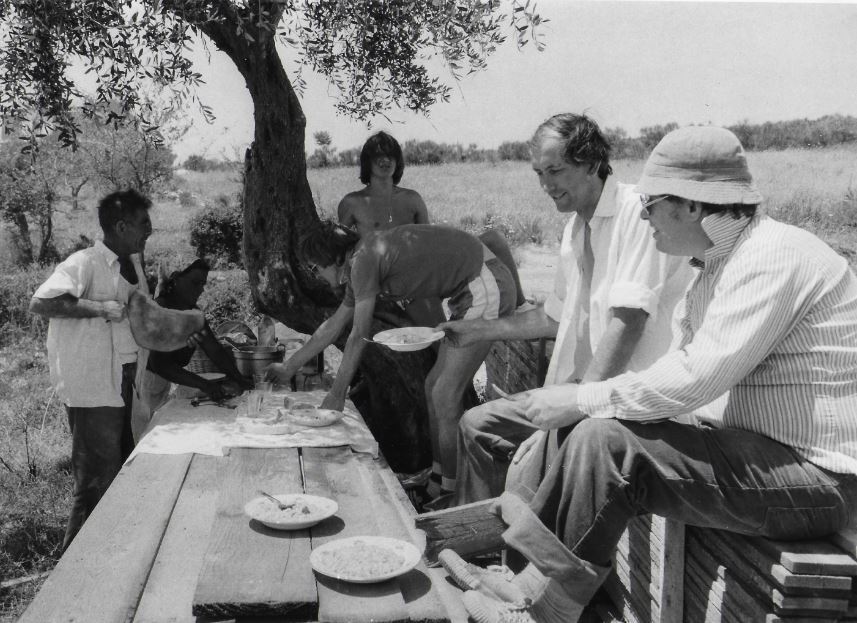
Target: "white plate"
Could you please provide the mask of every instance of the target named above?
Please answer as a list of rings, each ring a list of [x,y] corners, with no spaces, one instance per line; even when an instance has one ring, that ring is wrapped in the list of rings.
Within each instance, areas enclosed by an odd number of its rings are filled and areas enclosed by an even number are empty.
[[[197,375],[206,380],[213,381],[220,380],[226,377],[225,373],[213,372],[202,372]]]
[[[432,343],[441,339],[445,336],[443,331],[436,331],[429,327],[403,327],[382,331],[376,334],[373,339],[377,343],[381,344],[397,351],[406,352],[424,349]]]
[[[281,530],[295,530],[312,526],[333,515],[338,511],[338,504],[333,500],[323,497],[304,494],[273,494],[275,498],[286,504],[294,502],[298,511],[302,505],[306,505],[313,512],[306,514],[290,511],[280,511],[273,501],[263,496],[256,497],[248,502],[244,508],[244,513],[268,527]]]
[[[310,556],[311,566],[316,572],[335,579],[357,583],[372,583],[384,581],[406,573],[416,566],[421,558],[421,552],[411,543],[397,539],[375,536],[355,536],[329,542],[313,550]],[[398,564],[394,566],[386,565],[374,572],[365,568],[372,553],[385,554],[395,557]]]

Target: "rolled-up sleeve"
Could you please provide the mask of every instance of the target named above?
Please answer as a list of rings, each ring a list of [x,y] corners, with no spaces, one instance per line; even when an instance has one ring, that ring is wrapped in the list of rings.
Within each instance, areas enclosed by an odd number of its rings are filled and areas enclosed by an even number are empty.
[[[623,199],[619,210],[623,213],[615,219],[616,226],[611,243],[616,249],[610,254],[616,258],[612,283],[609,290],[607,300],[610,308],[628,308],[641,309],[649,315],[652,322],[656,319],[661,296],[666,280],[679,271],[681,266],[686,260],[680,257],[666,255],[658,250],[650,228],[647,222],[639,218],[640,205],[639,196],[629,192]]]
[[[45,282],[41,284],[34,294],[35,298],[50,299],[66,294],[70,294],[77,298],[81,298],[85,289],[91,278],[91,263],[84,261],[84,257],[79,254],[74,254],[57,266]]]

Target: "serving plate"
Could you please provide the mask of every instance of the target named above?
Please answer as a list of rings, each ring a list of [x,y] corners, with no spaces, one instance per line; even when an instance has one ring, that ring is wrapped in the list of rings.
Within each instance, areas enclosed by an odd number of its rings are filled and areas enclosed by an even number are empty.
[[[417,351],[425,348],[444,337],[444,332],[435,330],[429,327],[400,327],[379,332],[373,338],[374,342],[385,346],[393,350],[402,352]]]
[[[251,499],[244,507],[245,514],[270,528],[280,530],[294,530],[306,528],[316,524],[333,515],[338,511],[338,505],[333,499],[305,494],[274,494],[273,497],[285,504],[293,504],[292,509],[280,510],[274,502],[267,497],[261,496]],[[305,507],[310,512],[304,512]]]
[[[411,543],[397,539],[377,536],[355,536],[335,540],[315,548],[310,555],[310,564],[316,572],[335,579],[357,583],[375,583],[394,578],[413,569],[421,559],[421,552]]]

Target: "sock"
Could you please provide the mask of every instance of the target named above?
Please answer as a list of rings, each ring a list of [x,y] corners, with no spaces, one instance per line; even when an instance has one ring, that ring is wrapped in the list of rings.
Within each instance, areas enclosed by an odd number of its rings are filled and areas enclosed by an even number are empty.
[[[454,491],[456,483],[456,479],[452,478],[442,477],[441,482],[441,486],[442,490],[446,490],[446,491],[450,492]]]

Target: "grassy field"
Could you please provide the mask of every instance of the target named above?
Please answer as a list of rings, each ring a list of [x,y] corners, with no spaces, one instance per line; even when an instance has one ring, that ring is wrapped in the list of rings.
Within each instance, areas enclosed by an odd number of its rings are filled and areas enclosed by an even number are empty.
[[[0,299],[16,291],[19,300],[0,302],[0,333],[0,582],[48,571],[55,563],[67,515],[71,483],[68,460],[70,445],[64,411],[52,395],[47,376],[43,341],[44,323],[26,316],[27,298],[50,269],[12,270],[0,239]],[[434,220],[477,231],[487,224],[501,228],[513,244],[556,245],[565,220],[542,191],[527,162],[504,162],[414,167],[407,168],[401,185],[420,191]],[[766,201],[764,209],[779,219],[801,225],[821,236],[853,264],[857,261],[857,180],[854,163],[857,158],[857,145],[822,150],[749,153],[750,164]],[[152,215],[155,231],[149,243],[149,254],[170,257],[177,267],[194,255],[188,241],[188,220],[220,195],[233,196],[239,189],[239,174],[186,172],[177,178],[171,192],[156,199]],[[333,218],[340,197],[360,187],[356,169],[310,170],[309,179],[321,215]],[[85,210],[60,209],[55,230],[61,248],[82,234],[94,239],[98,235],[93,196],[84,197]],[[0,589],[0,622],[15,620],[41,582],[35,581]],[[634,182],[642,171],[643,161],[620,161],[613,165],[619,181]]]

